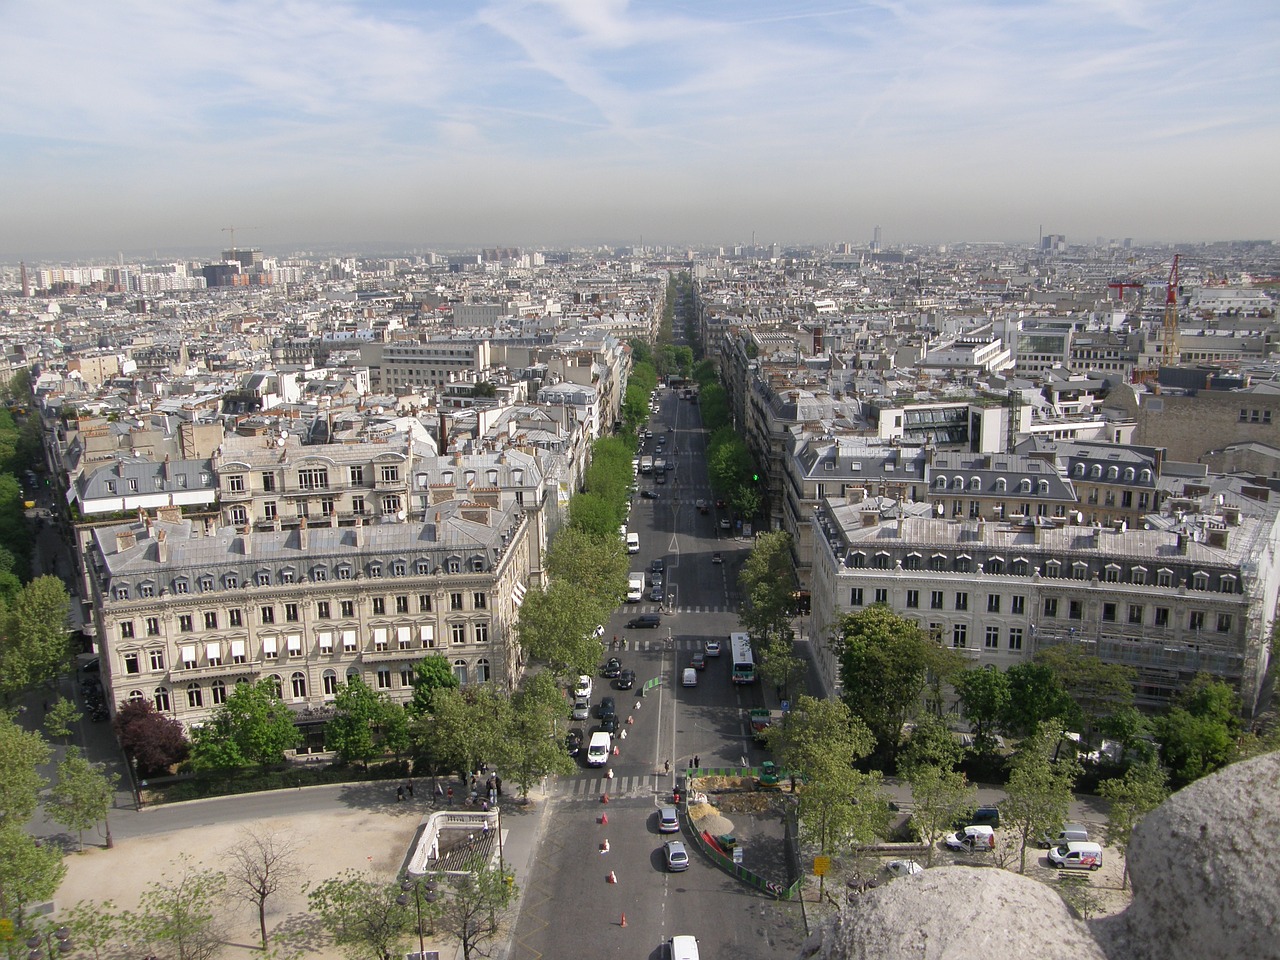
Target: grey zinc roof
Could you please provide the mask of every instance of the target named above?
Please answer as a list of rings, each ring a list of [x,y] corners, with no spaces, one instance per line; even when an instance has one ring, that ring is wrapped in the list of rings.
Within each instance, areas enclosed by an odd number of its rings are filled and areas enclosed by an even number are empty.
[[[213,490],[215,486],[210,459],[171,461],[167,463],[141,459],[122,458],[84,472],[75,481],[77,496],[81,502],[118,498],[123,496],[163,493],[187,493],[204,489]],[[129,490],[128,480],[137,480],[137,491]],[[107,484],[113,481],[117,484],[115,491],[109,491]]]

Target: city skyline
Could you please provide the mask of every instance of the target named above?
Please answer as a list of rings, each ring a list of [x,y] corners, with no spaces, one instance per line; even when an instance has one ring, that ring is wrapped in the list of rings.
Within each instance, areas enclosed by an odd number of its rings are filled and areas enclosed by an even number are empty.
[[[1119,0],[1063,5],[935,0],[920,4],[810,2],[778,7],[761,3],[639,4],[616,0],[414,4],[408,2],[175,5],[141,0],[103,7],[55,3],[10,8],[1,69],[7,90],[0,172],[9,187],[0,260],[101,256],[176,248],[216,251],[231,245],[271,248],[375,243],[414,246],[868,242],[879,224],[886,242],[1034,241],[1040,228],[1076,239],[1130,236],[1141,242],[1266,238],[1279,211],[1270,173],[1280,134],[1275,98],[1280,20],[1272,7],[1245,0],[1212,6]]]

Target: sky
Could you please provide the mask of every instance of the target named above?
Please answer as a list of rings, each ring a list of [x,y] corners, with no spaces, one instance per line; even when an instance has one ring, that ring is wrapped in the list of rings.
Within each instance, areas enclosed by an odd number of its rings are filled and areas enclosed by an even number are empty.
[[[794,0],[457,0],[110,0],[0,1],[0,260],[149,254],[180,249],[211,256],[231,243],[281,255],[313,245],[436,247],[869,242],[877,224],[887,245],[985,240],[1033,243],[1041,230],[1079,241],[1130,236],[1141,242],[1274,238],[1280,212],[1280,4],[1272,0]]]

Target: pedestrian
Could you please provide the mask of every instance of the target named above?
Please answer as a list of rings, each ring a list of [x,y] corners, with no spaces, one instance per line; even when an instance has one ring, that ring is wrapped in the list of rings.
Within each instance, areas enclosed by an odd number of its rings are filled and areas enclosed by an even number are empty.
[[[449,785],[447,792],[447,801],[450,808],[453,804],[454,796],[454,790],[452,785]]]
[[[397,802],[402,802],[404,799],[404,795],[405,791],[403,786],[397,786],[396,791]]]
[[[412,778],[407,783],[407,790],[409,798],[413,800],[414,794],[414,786]]]
[[[790,782],[791,792],[794,793],[796,792],[797,782],[795,775],[790,775]]]
[[[669,759],[664,761],[664,774],[670,774],[671,768],[671,763]]]
[[[490,788],[489,795],[489,804],[496,804],[497,800],[496,788]]]
[[[694,768],[694,762],[693,758],[690,758],[687,765],[689,770]]]
[[[471,778],[471,790],[473,793],[478,792],[478,775],[473,774]]]
[[[694,768],[700,768],[700,756],[695,755],[693,762]]]
[[[495,774],[494,781],[495,781],[496,795],[500,797],[502,794],[502,782],[500,777]]]

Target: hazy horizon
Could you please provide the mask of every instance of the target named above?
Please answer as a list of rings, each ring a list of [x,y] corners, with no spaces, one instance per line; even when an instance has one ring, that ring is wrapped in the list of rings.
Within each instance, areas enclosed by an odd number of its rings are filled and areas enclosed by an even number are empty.
[[[1280,204],[1273,171],[1280,139],[1280,10],[1259,2],[1099,0],[1063,4],[962,0],[761,3],[571,0],[448,2],[295,0],[287,6],[227,0],[197,6],[145,0],[95,6],[53,1],[6,9],[0,169],[7,191],[0,260],[145,258],[149,251],[201,250],[206,258],[235,243],[281,255],[310,247],[454,248],[488,246],[688,245],[866,243],[879,224],[886,246],[974,241],[1034,242],[1040,229],[1080,242],[1129,236],[1142,243],[1271,238]]]

